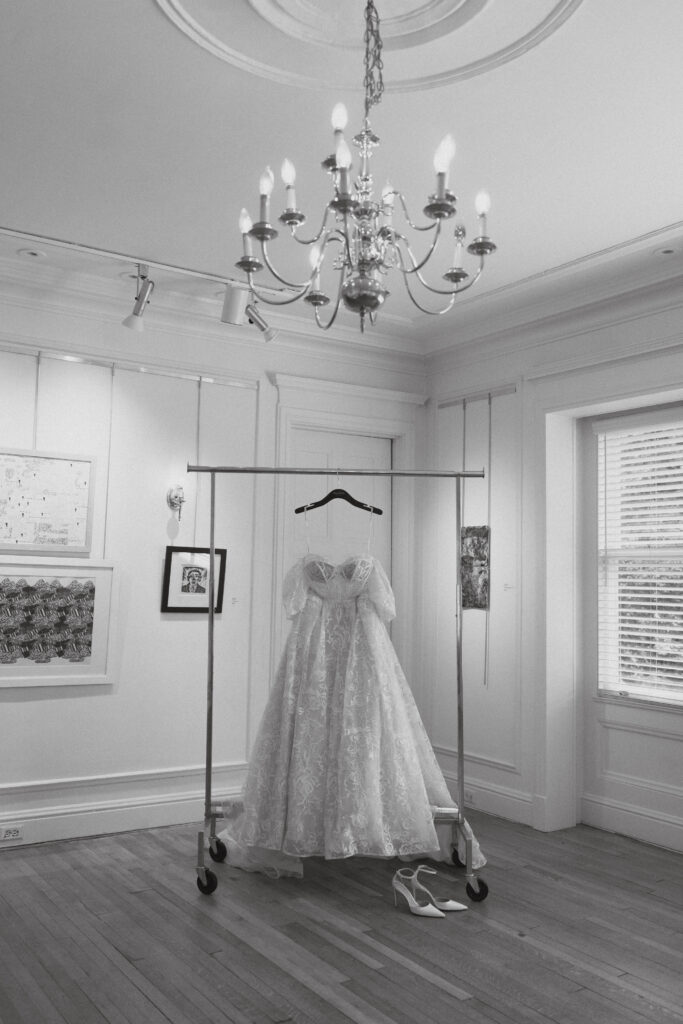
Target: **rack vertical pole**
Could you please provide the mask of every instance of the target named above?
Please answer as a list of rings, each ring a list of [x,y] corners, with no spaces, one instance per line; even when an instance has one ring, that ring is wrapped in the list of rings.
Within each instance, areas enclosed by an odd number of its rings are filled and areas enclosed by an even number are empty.
[[[205,834],[208,827],[210,842],[215,842],[215,817],[212,811],[213,705],[214,675],[214,630],[215,594],[215,471],[210,473],[210,502],[209,553],[207,663],[205,791],[204,810],[204,827],[198,834],[198,847],[197,868],[198,882],[207,887],[209,882],[205,864]]]
[[[215,588],[215,486],[216,482],[215,473],[212,472],[210,478],[210,521],[209,544],[210,549],[209,566],[208,642],[207,673],[207,725],[206,748],[206,762],[207,768],[205,780],[205,819],[210,820],[212,812],[212,780],[211,775],[213,736],[214,642]]]
[[[456,482],[455,517],[456,549],[456,675],[457,697],[457,744],[458,766],[458,824],[462,823],[464,819],[464,734],[463,711],[464,697],[463,693],[462,650],[462,584],[461,561],[461,482],[458,476]]]
[[[483,899],[486,891],[477,879],[473,867],[473,845],[471,835],[466,834],[464,813],[465,799],[464,700],[462,645],[463,630],[462,625],[463,612],[462,601],[462,524],[461,479],[459,475],[456,479],[456,508],[455,521],[456,543],[456,669],[457,681],[457,714],[458,814],[456,829],[465,842],[465,877],[469,887],[481,892]]]

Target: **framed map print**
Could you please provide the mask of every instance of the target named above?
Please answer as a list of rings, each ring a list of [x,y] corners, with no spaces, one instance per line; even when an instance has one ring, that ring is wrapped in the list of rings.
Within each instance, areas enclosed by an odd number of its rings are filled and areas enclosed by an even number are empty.
[[[0,449],[0,552],[18,554],[72,555],[89,554],[91,546],[94,463],[93,458],[27,451]]]

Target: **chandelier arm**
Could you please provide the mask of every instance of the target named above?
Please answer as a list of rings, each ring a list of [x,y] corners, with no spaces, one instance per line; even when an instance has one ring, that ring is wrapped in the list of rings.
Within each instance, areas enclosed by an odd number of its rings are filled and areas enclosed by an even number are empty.
[[[275,269],[271,262],[268,254],[266,242],[262,241],[261,246],[264,263],[268,269],[279,282],[288,288],[300,289],[300,295],[304,295],[310,287],[310,279],[304,282],[291,282],[282,277]]]
[[[418,272],[416,276],[425,289],[434,294],[441,295],[456,295],[468,290],[477,282],[483,270],[483,258],[480,265],[474,274],[463,284],[452,289],[439,289],[429,285]],[[404,273],[404,279],[408,286],[408,275]]]
[[[327,323],[323,323],[320,317],[318,305],[314,307],[315,320],[320,329],[327,330],[332,326],[336,319],[340,307],[342,295],[342,290],[344,278],[344,268],[342,267],[339,274],[339,285],[335,305],[331,315]]]
[[[484,258],[480,256],[480,261],[479,266],[473,276],[469,277],[466,283],[453,289],[440,289],[429,285],[418,271],[415,275],[426,290],[434,294],[441,295],[455,296],[471,288],[477,281],[481,275],[484,265]],[[412,294],[410,286],[410,276],[414,271],[404,269],[402,251],[398,249],[400,265],[399,268],[403,275],[407,290],[414,304],[421,308],[415,300]],[[430,312],[428,309],[423,311]]]
[[[349,266],[353,266],[354,261],[352,256],[350,243],[352,231],[351,230],[349,220],[349,215],[346,211],[344,214],[344,230],[339,233],[342,241],[345,253],[346,261]]]
[[[422,312],[429,315],[442,315],[450,311],[454,304],[455,300],[456,291],[445,293],[450,295],[449,301],[443,309],[437,310],[431,310],[421,304],[416,298],[412,292],[410,278],[405,275],[404,280],[408,296],[414,306]]]
[[[404,274],[410,274],[415,273],[419,275],[420,269],[425,266],[435,251],[440,236],[441,228],[441,221],[436,221],[436,231],[430,247],[421,262],[417,262],[410,246],[408,239],[402,234],[396,233],[395,237],[404,243],[411,262],[411,268],[401,268]],[[399,252],[401,252],[400,246],[397,243],[396,247]]]
[[[250,280],[249,285],[249,289],[251,293],[255,298],[264,303],[271,306],[284,306],[300,300],[309,289],[310,281],[304,288],[288,299],[276,300],[269,298],[267,294],[260,292]]]
[[[300,238],[297,233],[297,227],[296,225],[292,228],[291,235],[297,243],[304,245],[311,245],[319,242],[325,230],[330,212],[329,204],[325,209],[322,223],[319,231],[316,235],[309,239]]]
[[[420,231],[431,231],[440,227],[440,220],[435,221],[422,225],[415,224],[412,220],[404,197],[402,193],[398,192],[396,194],[400,200],[406,222],[413,230]]]

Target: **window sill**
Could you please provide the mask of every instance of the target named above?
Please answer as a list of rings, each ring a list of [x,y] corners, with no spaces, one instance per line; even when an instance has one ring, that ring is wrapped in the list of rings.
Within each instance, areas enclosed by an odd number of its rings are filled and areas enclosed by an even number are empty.
[[[650,710],[656,710],[683,714],[683,700],[677,700],[673,698],[654,698],[646,696],[638,696],[634,695],[624,696],[608,691],[599,691],[593,698],[597,703],[625,706]]]

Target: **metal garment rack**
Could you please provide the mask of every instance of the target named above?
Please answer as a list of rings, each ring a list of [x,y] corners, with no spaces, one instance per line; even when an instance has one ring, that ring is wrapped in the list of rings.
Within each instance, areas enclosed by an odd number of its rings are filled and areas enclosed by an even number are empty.
[[[460,536],[461,532],[461,480],[468,478],[484,478],[484,470],[462,471],[423,471],[269,467],[187,465],[187,472],[210,474],[209,596],[208,612],[207,703],[204,828],[198,832],[197,854],[197,886],[203,894],[211,894],[217,887],[217,877],[205,864],[205,840],[207,829],[209,833],[208,849],[213,861],[222,862],[228,853],[225,845],[216,835],[216,820],[223,816],[221,807],[212,801],[213,713],[214,672],[214,624],[215,614],[214,589],[216,475],[221,474],[273,475],[352,476],[426,478],[455,479],[455,532],[458,539],[456,562],[456,652],[458,786],[457,815],[437,812],[434,817],[435,823],[450,823],[465,842],[466,854],[465,868],[466,888],[469,897],[477,902],[486,898],[488,888],[483,880],[477,877],[472,867],[472,840],[466,833],[464,826],[464,710],[462,664],[462,601]],[[459,862],[454,846],[453,861]]]

